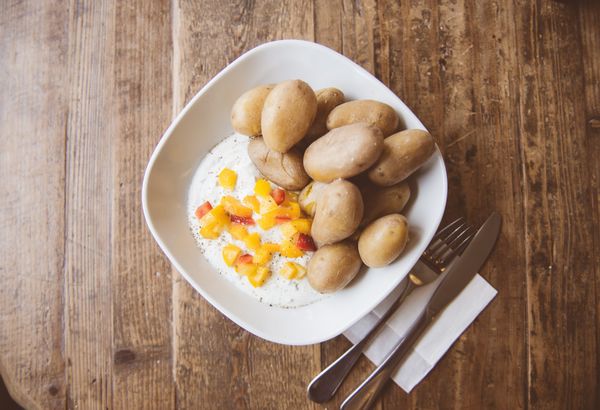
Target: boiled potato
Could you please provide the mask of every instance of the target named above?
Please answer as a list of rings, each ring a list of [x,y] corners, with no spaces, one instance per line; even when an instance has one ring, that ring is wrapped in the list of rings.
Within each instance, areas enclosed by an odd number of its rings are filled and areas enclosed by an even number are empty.
[[[257,136],[261,134],[261,116],[265,100],[270,92],[275,86],[275,84],[268,84],[259,86],[247,91],[238,98],[234,104],[231,113],[231,122],[234,130],[239,133],[250,136]]]
[[[315,181],[312,181],[302,190],[298,198],[298,201],[301,208],[308,216],[314,217],[316,210],[316,204],[323,190],[323,188],[327,186],[327,184]]]
[[[330,112],[337,106],[344,102],[344,95],[342,91],[333,87],[321,89],[316,91],[317,107],[317,114],[310,128],[302,141],[302,144],[307,146],[315,140],[327,133],[327,118]]]
[[[327,128],[331,130],[342,126],[359,122],[364,122],[377,127],[382,131],[384,137],[390,135],[397,130],[400,120],[398,115],[392,107],[382,102],[371,100],[355,100],[340,105],[332,110],[327,119]]]
[[[335,243],[347,238],[351,236],[359,225],[362,219],[364,210],[362,198],[359,189],[351,183],[345,180],[336,180],[323,188],[316,206],[316,210],[311,229],[311,234],[318,246]]]
[[[368,176],[371,181],[382,186],[388,186],[396,184],[404,180],[409,176],[428,160],[435,151],[435,143],[432,137],[427,131],[416,129],[412,129],[399,132],[385,139],[383,152],[379,159],[369,171]]]
[[[383,137],[379,129],[364,123],[358,123],[340,127],[332,130],[311,144],[305,152],[303,161],[306,172],[315,180],[321,182],[329,182],[339,178],[348,178],[359,174],[367,169],[377,161],[383,151]]]
[[[403,251],[408,241],[408,223],[405,217],[399,214],[390,214],[376,220],[366,227],[361,234],[358,243],[358,248],[361,259],[368,267],[380,267],[388,265],[396,259]]]
[[[394,213],[400,213],[403,209],[410,198],[411,191],[408,183],[404,181],[398,184],[388,187],[369,187],[362,190],[365,210],[361,226],[367,225],[372,221],[382,216]]]
[[[285,153],[276,152],[267,147],[262,138],[253,138],[248,145],[248,155],[261,174],[269,180],[287,190],[300,190],[306,186],[311,180],[304,170],[302,163],[302,156],[297,150],[293,149]]]
[[[345,241],[329,245],[323,246],[314,253],[307,266],[307,278],[312,288],[322,293],[333,293],[345,287],[356,275],[359,271],[362,264],[357,249],[356,242]]]
[[[283,153],[286,152],[303,138],[310,127],[315,117],[317,109],[317,100],[314,92],[308,84],[300,80],[289,80],[276,85],[267,96],[262,110],[261,123],[262,132],[265,143],[271,150]]]

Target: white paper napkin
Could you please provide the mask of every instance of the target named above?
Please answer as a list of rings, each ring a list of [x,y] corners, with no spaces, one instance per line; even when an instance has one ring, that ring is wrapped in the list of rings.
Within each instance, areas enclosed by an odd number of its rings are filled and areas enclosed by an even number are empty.
[[[404,390],[409,393],[429,372],[458,338],[498,293],[486,280],[477,274],[456,299],[452,301],[414,347],[402,366],[394,373],[393,380]],[[390,319],[378,335],[365,349],[366,356],[378,366],[389,352],[418,316],[444,275],[442,275],[436,281],[413,291]],[[407,279],[376,308],[343,334],[353,343],[358,342],[374,325],[376,321],[396,299],[405,286]],[[419,262],[413,269],[429,269],[423,264]]]

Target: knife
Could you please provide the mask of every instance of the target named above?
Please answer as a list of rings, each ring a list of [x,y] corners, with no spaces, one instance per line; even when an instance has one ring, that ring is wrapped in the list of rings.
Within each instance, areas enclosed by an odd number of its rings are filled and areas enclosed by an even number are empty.
[[[469,283],[483,264],[491,252],[500,232],[501,216],[494,211],[478,231],[458,261],[451,266],[418,318],[381,364],[355,391],[348,396],[341,406],[340,410],[366,410],[374,404],[380,392],[389,380],[392,373],[402,362],[412,347],[418,340],[427,328],[439,315],[443,310]]]

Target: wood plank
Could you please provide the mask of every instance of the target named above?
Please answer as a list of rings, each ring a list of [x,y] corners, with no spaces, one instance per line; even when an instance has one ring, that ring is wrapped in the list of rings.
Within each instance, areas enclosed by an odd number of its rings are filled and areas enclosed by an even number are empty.
[[[173,302],[173,319],[175,331],[175,374],[177,387],[176,402],[178,408],[196,408],[202,403],[217,403],[222,408],[315,408],[305,397],[305,384],[320,368],[318,347],[287,347],[266,342],[248,333],[226,319],[197,294],[178,274],[174,273]],[[273,1],[268,2],[231,4],[212,1],[192,2],[180,1],[175,4],[174,48],[174,112],[178,112],[206,82],[240,54],[263,42],[280,38],[312,38],[313,30],[311,3],[307,1],[284,3]]]
[[[509,3],[461,2],[443,2],[436,22],[431,23],[438,32],[438,43],[430,48],[439,51],[431,61],[432,77],[437,77],[441,88],[441,100],[431,102],[431,106],[442,108],[438,131],[434,134],[442,144],[449,176],[448,220],[464,214],[471,223],[481,223],[494,209],[503,215],[502,233],[493,254],[481,273],[498,289],[498,295],[491,305],[459,339],[437,367],[415,391],[419,400],[412,401],[418,406],[431,407],[440,402],[447,408],[454,406],[462,408],[521,408],[526,406],[526,368],[518,365],[526,358],[524,322],[526,315],[524,307],[526,296],[523,281],[518,278],[525,270],[523,259],[522,193],[520,187],[522,172],[515,150],[519,143],[519,131],[513,119],[518,91],[511,80],[516,74],[514,48],[515,31],[521,28],[513,22],[514,11]],[[485,26],[476,22],[486,21]]]
[[[116,30],[113,3],[107,2],[80,3],[73,0],[69,8],[69,44],[67,60],[69,69],[66,75],[69,81],[69,109],[67,125],[66,200],[65,206],[66,228],[64,287],[64,354],[66,362],[67,407],[94,408],[111,408],[113,367],[112,346],[113,335],[112,284],[112,238],[111,219],[113,211],[114,154],[112,146],[118,130],[114,117],[114,93],[111,86],[114,80],[114,34]]]
[[[600,221],[600,164],[598,160],[600,156],[600,112],[600,59],[597,51],[600,47],[600,31],[598,27],[598,21],[600,21],[600,3],[590,1],[581,3],[579,9],[579,33],[582,45],[582,57],[585,105],[586,139],[587,164],[590,180],[590,206],[591,220],[596,222],[596,229],[592,229],[593,241],[588,245],[591,250],[600,249],[600,230],[597,225],[597,221]],[[595,273],[595,295],[596,317],[595,324],[596,336],[595,341],[597,350],[600,344],[600,263],[597,259],[593,266]],[[596,407],[600,406],[600,391],[596,389],[593,400],[590,396],[590,403]],[[600,369],[600,353],[596,350],[596,369]],[[600,386],[600,372],[596,372],[595,386]],[[588,383],[594,383],[593,379]]]
[[[577,5],[547,1],[524,7],[517,20],[531,29],[523,33],[517,44],[521,70],[520,81],[521,90],[520,109],[524,172],[528,314],[529,372],[528,401],[531,406],[545,408],[561,403],[568,408],[596,408],[597,385],[596,302],[594,287],[594,265],[599,261],[584,244],[593,245],[596,227],[589,223],[594,197],[590,181],[592,176],[586,162],[588,141],[586,135],[584,84],[581,43],[577,30],[572,29],[580,24]]]
[[[117,2],[115,14],[116,28],[114,51],[114,118],[116,131],[113,144],[114,172],[111,188],[113,192],[112,219],[112,256],[113,346],[112,356],[113,364],[112,392],[114,408],[148,408],[165,409],[174,407],[174,388],[171,357],[171,267],[154,242],[143,218],[141,204],[141,183],[146,164],[163,130],[170,124],[172,107],[171,50],[171,1],[164,1]]]
[[[2,283],[0,290],[0,371],[11,396],[27,408],[60,408],[65,406],[64,361],[61,354],[62,291],[64,234],[65,127],[67,107],[63,61],[66,53],[67,41],[64,25],[67,15],[66,9],[50,2],[43,3],[20,2],[3,5],[0,20],[0,87],[3,91],[0,96],[0,209],[0,276]]]

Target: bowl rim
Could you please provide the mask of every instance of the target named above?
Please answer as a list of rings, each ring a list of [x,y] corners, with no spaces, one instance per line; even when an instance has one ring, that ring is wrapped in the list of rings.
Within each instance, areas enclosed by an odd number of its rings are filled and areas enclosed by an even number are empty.
[[[214,307],[220,312],[239,326],[257,336],[271,342],[288,345],[310,345],[319,343],[329,340],[342,334],[375,308],[388,296],[393,292],[404,278],[398,279],[390,291],[373,298],[373,302],[361,311],[357,312],[356,318],[342,328],[337,327],[328,332],[323,332],[316,336],[307,337],[303,339],[290,339],[283,336],[275,336],[258,329],[251,323],[241,319],[233,312],[220,303],[195,282],[170,251],[162,239],[150,215],[149,207],[148,186],[151,172],[164,146],[178,125],[195,104],[212,86],[216,82],[234,68],[248,58],[266,49],[288,45],[316,48],[331,54],[348,64],[360,73],[367,76],[380,83],[406,110],[412,114],[422,128],[426,131],[426,128],[410,108],[390,89],[375,76],[349,58],[326,46],[310,41],[294,39],[285,39],[267,42],[259,45],[242,54],[224,68],[204,85],[174,118],[154,148],[145,170],[142,185],[142,207],[145,221],[154,239],[169,261],[194,289]],[[441,165],[440,169],[442,173],[441,200],[441,212],[433,218],[434,229],[429,236],[424,238],[428,245],[438,228],[444,215],[447,202],[447,193],[448,189],[447,172],[441,152],[436,142],[436,151]],[[412,264],[413,267],[418,261],[420,254]]]

